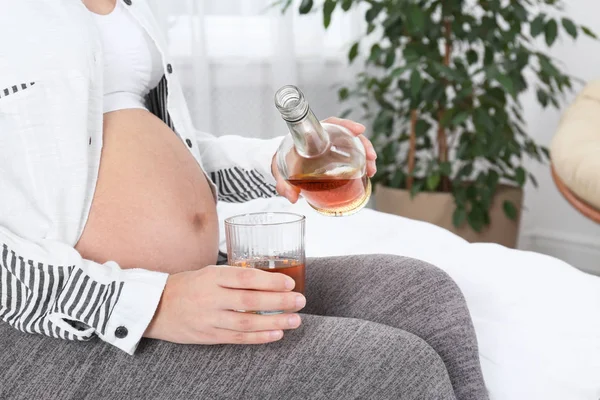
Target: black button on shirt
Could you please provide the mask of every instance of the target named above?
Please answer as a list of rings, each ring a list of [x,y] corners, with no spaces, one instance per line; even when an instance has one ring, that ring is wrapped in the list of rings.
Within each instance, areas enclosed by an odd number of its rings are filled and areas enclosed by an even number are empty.
[[[185,141],[189,148],[192,148],[192,141],[190,139],[186,139]]]
[[[173,68],[171,64],[168,64],[167,67],[167,71],[169,74],[173,73]]]
[[[131,4],[132,6],[132,0],[123,0],[125,4],[130,6]]]
[[[121,339],[125,338],[128,334],[128,329],[122,325],[115,330],[115,336],[120,339]]]

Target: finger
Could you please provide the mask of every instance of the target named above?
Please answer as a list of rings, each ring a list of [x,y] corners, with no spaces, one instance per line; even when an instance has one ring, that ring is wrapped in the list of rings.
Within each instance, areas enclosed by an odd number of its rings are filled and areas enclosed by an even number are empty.
[[[299,327],[301,323],[301,317],[297,314],[290,314],[286,313],[274,315],[260,315],[249,313],[230,311],[222,311],[219,314],[215,328],[225,329],[234,331],[245,332],[271,331],[295,329]]]
[[[377,159],[377,155],[375,150],[371,142],[368,138],[363,135],[360,135],[359,138],[361,141],[364,147],[366,152],[366,156],[368,160],[373,160]]]
[[[223,288],[236,289],[261,290],[266,291],[276,291],[280,292],[291,291],[295,286],[295,281],[290,277],[280,273],[268,272],[253,268],[242,268],[239,266],[234,267],[229,266],[220,267],[218,271],[217,284]]]
[[[366,130],[365,126],[359,123],[350,120],[333,117],[329,117],[322,122],[340,125],[348,129],[356,136],[360,135]]]
[[[283,178],[279,177],[276,184],[276,189],[278,193],[286,198],[293,203],[297,202],[299,195],[300,189],[286,182]]]
[[[367,174],[369,177],[373,177],[376,173],[377,171],[376,162],[374,161],[368,161],[367,164]]]
[[[283,331],[281,330],[254,332],[242,332],[223,329],[216,329],[215,335],[216,341],[220,344],[238,344],[242,345],[255,344],[261,344],[273,342],[280,340],[283,336]]]
[[[276,182],[276,190],[279,195],[283,196],[288,199],[292,203],[298,202],[299,194],[300,190],[287,182],[281,175],[276,165],[275,157],[273,157],[272,168],[273,177],[275,178]]]
[[[303,308],[306,304],[306,299],[302,294],[294,292],[278,292],[235,289],[226,289],[227,293],[221,297],[219,305],[221,309],[230,310],[263,311],[267,312],[272,311],[283,311],[296,312]]]

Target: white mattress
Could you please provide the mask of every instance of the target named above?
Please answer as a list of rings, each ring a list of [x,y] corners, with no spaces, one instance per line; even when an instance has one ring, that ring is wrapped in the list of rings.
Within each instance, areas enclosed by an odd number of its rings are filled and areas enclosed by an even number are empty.
[[[386,253],[417,258],[434,264],[446,271],[457,283],[463,292],[471,312],[478,338],[483,371],[492,400],[600,400],[600,278],[588,275],[555,258],[535,253],[508,249],[494,244],[470,244],[451,233],[436,226],[366,209],[351,217],[333,218],[320,216],[302,201],[293,206],[282,198],[256,200],[242,204],[219,204],[219,212],[222,228],[224,217],[241,213],[263,211],[293,211],[307,216],[307,257],[338,255]],[[221,249],[225,250],[224,233],[221,229]]]

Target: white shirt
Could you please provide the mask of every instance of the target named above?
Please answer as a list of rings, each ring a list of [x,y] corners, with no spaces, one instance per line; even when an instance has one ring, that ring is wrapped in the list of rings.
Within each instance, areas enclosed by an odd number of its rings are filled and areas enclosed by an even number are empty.
[[[104,74],[103,78],[104,86],[104,113],[125,109],[146,109],[146,97],[152,89],[158,86],[164,74],[163,60],[157,47],[148,34],[128,11],[127,6],[121,1],[117,1],[114,9],[111,13],[103,15],[91,13],[99,32],[102,43],[104,66]]]
[[[25,332],[73,340],[88,340],[95,335],[132,355],[154,314],[167,278],[166,274],[139,269],[123,270],[114,261],[101,265],[82,258],[74,248],[86,224],[97,180],[102,144],[103,100],[103,54],[100,36],[90,13],[79,0],[0,0],[0,143],[0,319]],[[161,54],[164,77],[148,98],[149,109],[174,129],[211,181],[211,188],[220,201],[239,202],[276,195],[270,168],[272,158],[282,138],[265,140],[228,136],[217,137],[194,130],[176,73],[170,63],[167,46],[158,26],[144,0],[123,0],[127,12],[137,20],[156,43]]]

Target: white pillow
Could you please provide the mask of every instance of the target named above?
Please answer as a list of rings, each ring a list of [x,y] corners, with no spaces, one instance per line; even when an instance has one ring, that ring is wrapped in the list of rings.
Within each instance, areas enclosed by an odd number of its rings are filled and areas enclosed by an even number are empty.
[[[434,264],[447,272],[457,283],[463,292],[470,309],[478,337],[482,367],[492,400],[598,400],[600,396],[600,278],[586,274],[554,258],[534,253],[508,249],[494,244],[470,244],[452,233],[433,225],[366,209],[351,217],[333,218],[320,216],[302,200],[296,205],[290,205],[284,198],[257,200],[243,204],[219,204],[220,219],[239,213],[263,211],[293,211],[307,216],[307,253],[309,257],[335,255],[388,253],[417,258]],[[222,231],[221,249],[226,249]]]

